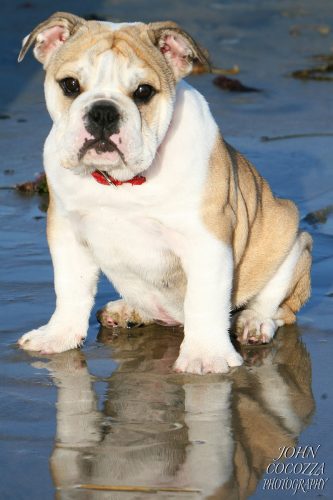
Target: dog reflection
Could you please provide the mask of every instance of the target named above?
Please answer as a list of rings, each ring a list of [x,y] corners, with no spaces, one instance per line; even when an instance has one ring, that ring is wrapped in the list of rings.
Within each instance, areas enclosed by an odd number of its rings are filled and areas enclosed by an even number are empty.
[[[171,368],[176,358],[181,340],[181,333],[155,326],[140,329],[129,337],[124,332],[117,337],[102,329],[98,340],[112,347],[112,356],[120,365],[105,381],[107,390],[100,410],[93,382],[100,380],[90,375],[82,351],[69,351],[53,357],[47,365],[58,388],[56,444],[51,459],[51,470],[59,499],[70,498],[85,498],[84,491],[71,489],[76,485],[87,484],[122,486],[167,486],[182,489],[192,488],[201,492],[188,494],[185,498],[229,499],[245,499],[254,492],[267,466],[278,455],[280,446],[294,446],[301,431],[308,424],[314,409],[314,402],[311,390],[311,366],[309,356],[294,327],[283,328],[271,345],[263,347],[249,347],[242,352],[246,360],[246,366],[226,376],[214,375],[203,377],[174,374]],[[127,493],[88,491],[89,499],[143,499],[152,497],[143,493]],[[108,348],[101,351],[107,363]]]

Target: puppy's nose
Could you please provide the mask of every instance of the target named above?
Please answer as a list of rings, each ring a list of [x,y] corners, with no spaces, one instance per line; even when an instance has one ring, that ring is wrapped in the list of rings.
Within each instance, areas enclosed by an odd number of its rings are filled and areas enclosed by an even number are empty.
[[[100,101],[95,103],[89,111],[87,116],[88,118],[88,130],[94,134],[92,135],[100,134],[104,130],[110,133],[115,133],[118,129],[120,114],[116,106],[108,101]]]

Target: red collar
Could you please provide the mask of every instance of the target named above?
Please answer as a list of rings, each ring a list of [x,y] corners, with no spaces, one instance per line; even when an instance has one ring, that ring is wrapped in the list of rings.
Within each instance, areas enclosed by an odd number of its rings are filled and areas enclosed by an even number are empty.
[[[129,183],[133,185],[140,185],[146,182],[146,178],[143,176],[138,175],[126,181],[122,181],[115,179],[108,174],[107,172],[98,170],[95,170],[91,175],[98,183],[106,185],[111,185],[118,186],[127,183]]]

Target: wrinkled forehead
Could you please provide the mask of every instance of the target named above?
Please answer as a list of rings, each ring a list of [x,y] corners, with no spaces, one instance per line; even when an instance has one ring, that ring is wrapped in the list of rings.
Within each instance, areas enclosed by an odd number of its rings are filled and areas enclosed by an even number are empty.
[[[77,76],[88,80],[92,85],[101,84],[112,81],[122,87],[127,88],[133,86],[143,79],[148,83],[160,87],[161,83],[160,78],[163,73],[164,61],[159,52],[149,41],[148,37],[144,38],[146,25],[142,23],[115,23],[90,21],[86,23],[56,54],[48,69],[58,80],[67,76]]]

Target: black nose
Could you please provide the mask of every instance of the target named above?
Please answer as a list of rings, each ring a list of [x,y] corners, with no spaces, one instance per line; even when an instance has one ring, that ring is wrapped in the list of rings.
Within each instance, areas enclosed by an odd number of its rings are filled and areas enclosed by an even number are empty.
[[[120,114],[116,106],[112,103],[108,101],[99,101],[92,106],[87,115],[87,129],[92,135],[97,136],[103,135],[104,131],[110,135],[119,132],[119,124]]]

